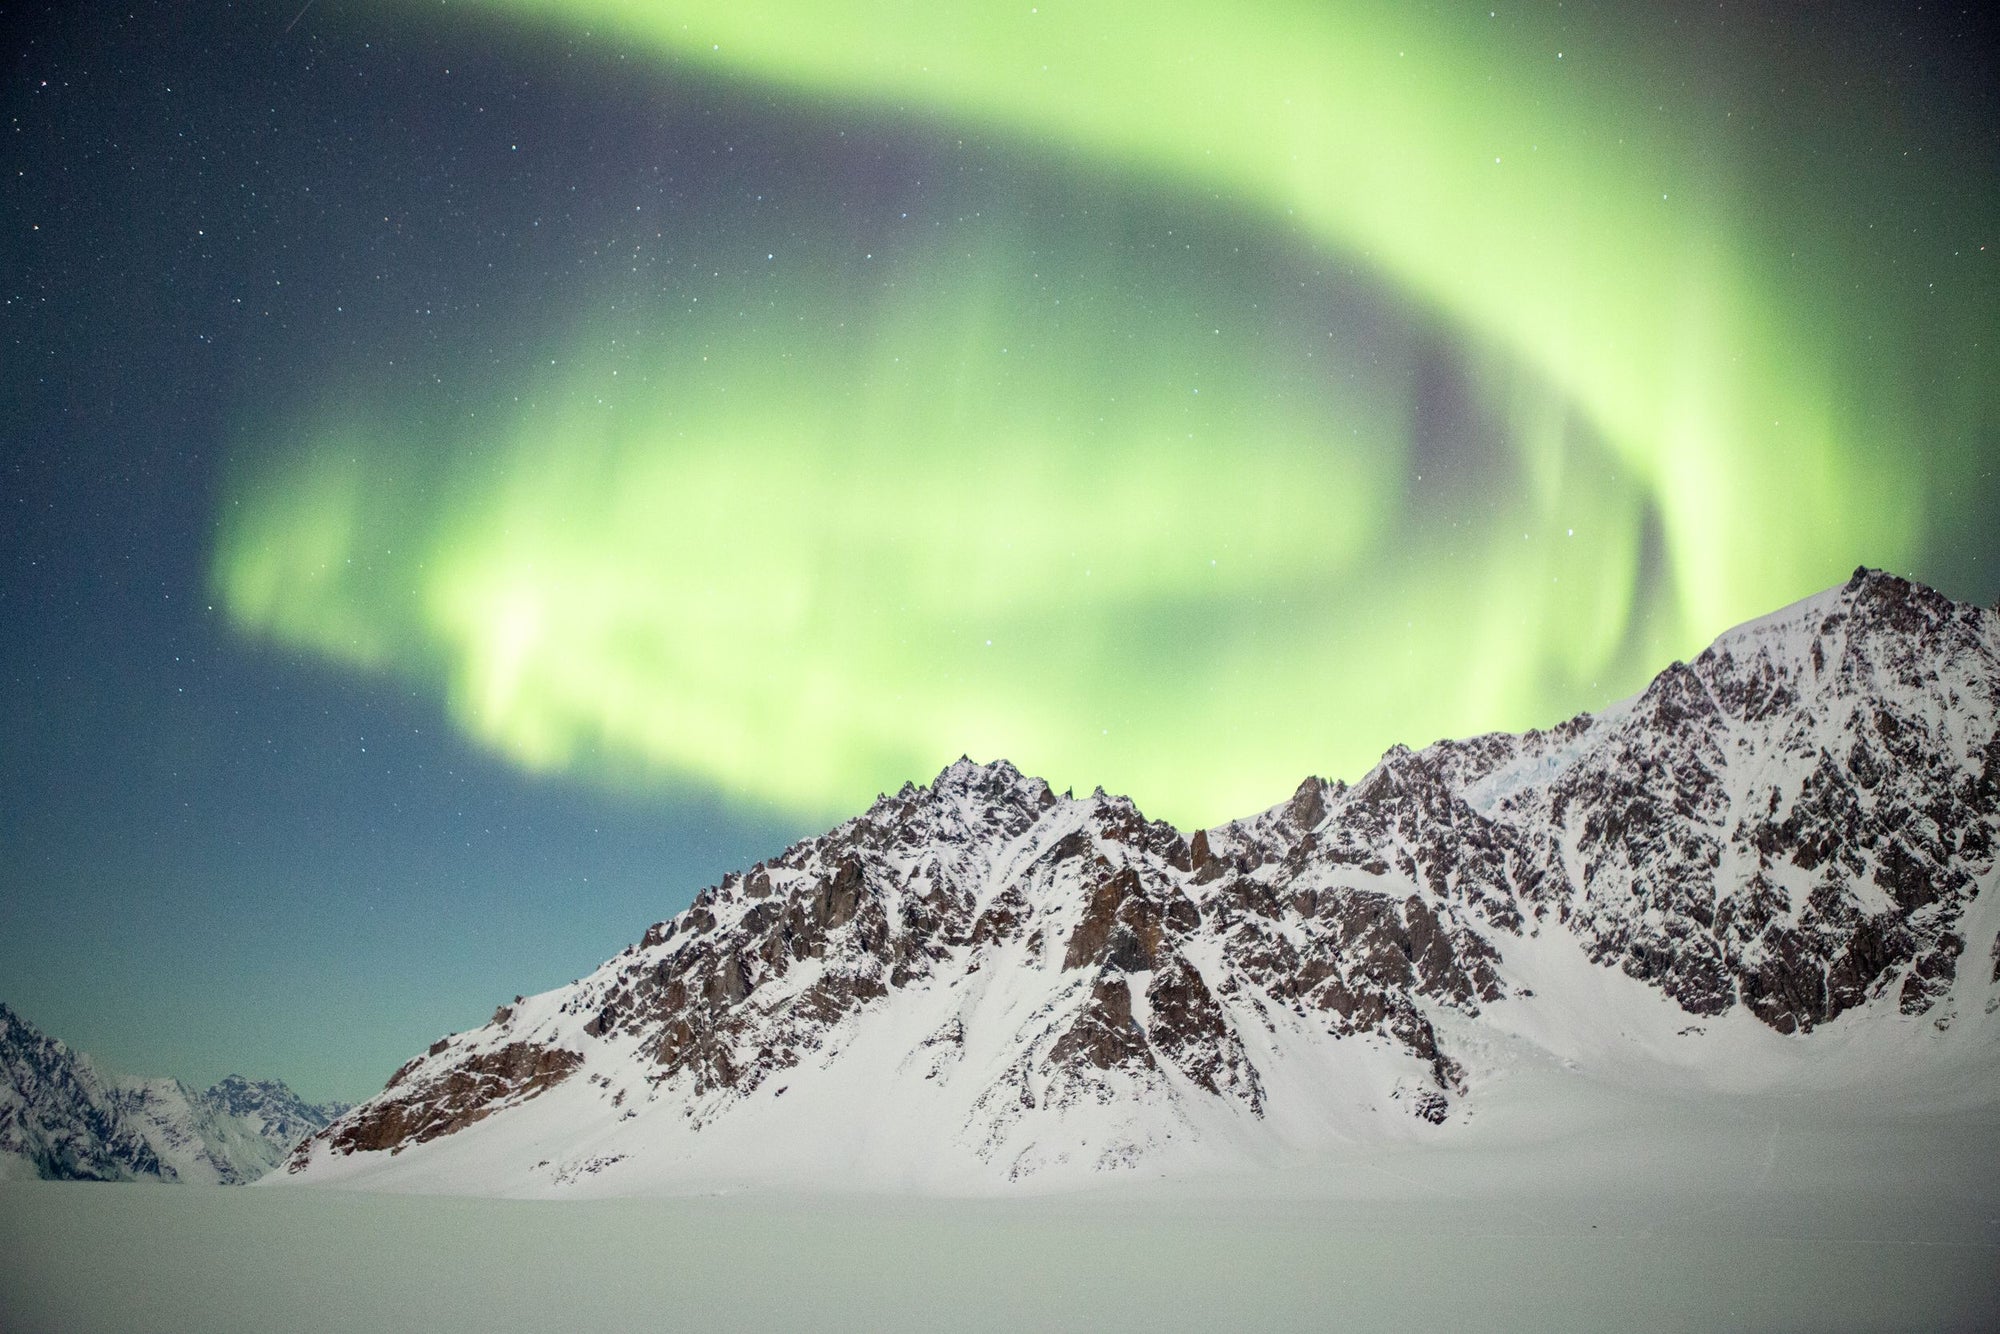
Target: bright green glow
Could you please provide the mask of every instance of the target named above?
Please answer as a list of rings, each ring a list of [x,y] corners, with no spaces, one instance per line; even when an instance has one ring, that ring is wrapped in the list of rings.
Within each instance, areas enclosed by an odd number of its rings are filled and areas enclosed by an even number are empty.
[[[1628,123],[1554,67],[1517,77],[1432,18],[1346,6],[951,4],[486,0],[492,6],[622,33],[730,75],[995,127],[1259,209],[1397,281],[1464,330],[1481,419],[1479,486],[1442,503],[1405,496],[1415,458],[1411,349],[1390,332],[1361,380],[1296,374],[1295,327],[1212,329],[1199,282],[1166,268],[1069,294],[1060,319],[1040,304],[1025,242],[979,257],[913,254],[887,298],[804,276],[761,321],[676,311],[653,336],[617,347],[587,320],[496,435],[337,412],[241,485],[223,532],[217,579],[244,626],[357,665],[439,677],[467,729],[530,768],[600,776],[693,775],[750,798],[831,813],[965,752],[1006,756],[1055,780],[1132,791],[1151,812],[1199,824],[1276,800],[1304,772],[1356,774],[1388,744],[1548,721],[1617,689],[1721,627],[1838,580],[1858,559],[1894,566],[1915,550],[1923,507],[1895,456],[1863,445],[1903,419],[1828,318],[1756,264],[1709,150]],[[1663,599],[1639,604],[1649,515],[1667,561]]]
[[[1361,766],[1420,719],[1463,730],[1524,709],[1558,711],[1615,659],[1628,617],[1642,496],[1591,465],[1547,409],[1533,434],[1543,456],[1532,482],[1500,477],[1415,533],[1404,516],[1411,387],[1396,376],[1355,377],[1328,365],[1297,329],[1219,338],[1198,294],[1165,263],[1117,282],[1067,284],[1059,319],[1030,291],[1051,260],[1018,247],[967,266],[933,253],[886,277],[867,309],[810,276],[786,283],[784,308],[749,326],[723,301],[646,339],[577,334],[581,354],[529,384],[498,438],[402,416],[390,430],[333,419],[246,476],[226,514],[217,579],[239,624],[356,665],[438,675],[467,730],[531,769],[621,777],[693,774],[741,795],[823,814],[966,752],[1007,755],[1064,783],[1120,785],[1179,815],[1210,817],[1269,795],[1284,774]],[[1580,512],[1592,528],[1575,538],[1552,525]],[[1370,334],[1407,364],[1395,328]]]
[[[1036,5],[1003,0],[915,6],[902,0],[480,0],[485,6],[620,34],[728,73],[901,108],[914,105],[1082,148],[1112,161],[1257,203],[1379,266],[1552,384],[1647,483],[1661,510],[1684,629],[1715,630],[1837,576],[1861,548],[1883,564],[1907,559],[1921,503],[1906,472],[1872,450],[1874,433],[1900,420],[1840,420],[1846,367],[1811,311],[1778,309],[1730,247],[1740,227],[1715,163],[1720,145],[1666,140],[1624,110],[1569,90],[1553,50],[1512,47],[1469,13],[1456,26],[1407,4],[1122,0]],[[1742,500],[1786,496],[1783,522],[1745,522]]]

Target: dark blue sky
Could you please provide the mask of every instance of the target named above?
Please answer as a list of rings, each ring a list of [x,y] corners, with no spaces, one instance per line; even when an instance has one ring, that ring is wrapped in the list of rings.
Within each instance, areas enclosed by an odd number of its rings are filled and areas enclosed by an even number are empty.
[[[610,87],[595,105],[533,62],[475,47],[447,90],[437,74],[462,52],[421,33],[293,30],[268,6],[8,7],[3,278],[6,367],[0,377],[0,681],[0,996],[40,1026],[120,1070],[210,1081],[230,1071],[285,1078],[306,1096],[360,1098],[442,1030],[479,1023],[499,1000],[570,980],[685,904],[701,886],[807,832],[795,821],[727,808],[696,790],[632,798],[524,775],[459,740],[436,702],[244,642],[211,604],[208,568],[219,470],[242,414],[270,384],[306,379],[329,356],[395,370],[441,340],[503,345],[523,313],[573,262],[618,183],[610,144],[642,113]],[[452,162],[531,128],[545,146],[565,118],[594,124],[562,141],[562,169],[531,159],[506,178],[454,174]]]

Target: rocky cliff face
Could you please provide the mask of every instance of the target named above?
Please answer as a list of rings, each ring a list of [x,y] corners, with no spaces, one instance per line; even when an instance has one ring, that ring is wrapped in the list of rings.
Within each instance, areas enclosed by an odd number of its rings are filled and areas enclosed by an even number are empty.
[[[1865,569],[1840,588],[1733,631],[1620,706],[1543,731],[1393,750],[1355,787],[1310,778],[1272,811],[1188,837],[1112,795],[1064,796],[1006,764],[961,762],[716,887],[579,984],[501,1008],[485,1028],[444,1039],[399,1071],[384,1092],[300,1145],[289,1169],[323,1178],[357,1154],[381,1160],[446,1136],[480,1136],[560,1089],[537,1135],[628,1146],[590,1159],[601,1167],[672,1143],[668,1158],[722,1126],[848,1115],[806,1094],[782,1117],[772,1110],[791,1087],[825,1088],[817,1072],[866,1068],[871,1097],[936,1107],[954,1148],[1014,1178],[1060,1163],[1121,1167],[1182,1140],[1312,1117],[1313,1088],[1365,1084],[1369,1113],[1414,1124],[1444,1122],[1474,1088],[1448,1033],[1473,1031],[1484,1008],[1533,996],[1526,941],[1566,932],[1594,963],[1665,995],[1692,1018],[1744,1011],[1779,1033],[1802,1034],[1876,1001],[1933,1018],[1957,977],[1967,907],[1992,876],[2000,813],[2000,617]]]
[[[256,1179],[275,1166],[296,1143],[347,1110],[344,1104],[308,1105],[279,1081],[252,1081],[235,1075],[200,1093],[173,1079],[106,1079],[85,1056],[42,1034],[0,1004],[0,1156],[12,1160],[23,1174],[49,1179],[114,1181],[143,1180],[236,1184]]]
[[[1438,899],[1461,905],[1503,936],[1552,918],[1584,940],[1593,958],[1659,987],[1694,1015],[1718,1014],[1741,1002],[1781,1032],[1809,1029],[1895,985],[1905,1013],[1922,1013],[1946,989],[1964,943],[1951,928],[1991,863],[2000,753],[1995,747],[1995,617],[1892,577],[1863,571],[1844,589],[1731,633],[1689,663],[1671,666],[1641,696],[1599,717],[1582,716],[1550,731],[1441,743],[1419,754],[1396,749],[1354,790],[1302,788],[1296,801],[1326,808],[1296,841],[1270,816],[1225,830],[1239,864],[1268,859],[1273,846],[1322,865],[1390,862]]]

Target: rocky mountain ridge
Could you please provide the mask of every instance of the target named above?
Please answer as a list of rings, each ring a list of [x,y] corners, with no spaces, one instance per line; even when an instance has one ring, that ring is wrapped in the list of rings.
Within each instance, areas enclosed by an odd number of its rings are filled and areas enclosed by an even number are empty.
[[[1951,1026],[1965,950],[1991,955],[2000,986],[2000,935],[1967,943],[1966,912],[1992,877],[2000,814],[2000,616],[1865,568],[1844,586],[1734,630],[1621,705],[1541,731],[1394,749],[1355,786],[1311,778],[1271,811],[1187,836],[1102,791],[1078,800],[1002,763],[953,763],[931,784],[880,797],[864,814],[719,884],[578,984],[501,1007],[484,1028],[443,1039],[395,1073],[385,1090],[299,1145],[287,1167],[307,1179],[396,1175],[408,1150],[436,1188],[531,1190],[591,1177],[670,1183],[735,1144],[798,1134],[834,1153],[896,1107],[926,1158],[1004,1179],[1128,1166],[1199,1144],[1391,1133],[1448,1122],[1477,1095],[1476,1035],[1490,1007],[1550,1007],[1549,940],[1570,940],[1594,966],[1671,1002],[1690,1022],[1746,1014],[1770,1032],[1801,1037],[1860,1008]]]
[[[347,1110],[347,1104],[306,1104],[281,1081],[255,1081],[233,1074],[206,1091],[197,1091],[173,1078],[113,1079],[102,1075],[88,1057],[47,1036],[0,1003],[0,1158],[13,1161],[17,1174],[62,1180],[145,1180],[223,1184],[246,1184],[270,1171],[294,1145]]]

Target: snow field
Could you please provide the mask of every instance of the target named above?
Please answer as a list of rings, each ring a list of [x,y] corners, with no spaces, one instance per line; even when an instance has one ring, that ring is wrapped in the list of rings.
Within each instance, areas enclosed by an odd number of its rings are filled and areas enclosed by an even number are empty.
[[[1565,1071],[1522,1075],[1455,1141],[1320,1155],[1250,1173],[1171,1178],[1118,1173],[1103,1190],[963,1199],[762,1189],[683,1197],[545,1201],[393,1195],[332,1189],[139,1188],[41,1182],[0,1184],[0,1307],[9,1331],[437,1331],[650,1328],[1000,1329],[1975,1330],[2000,1323],[2000,1113],[1938,1113],[1836,1097],[1663,1097],[1585,1086]]]

